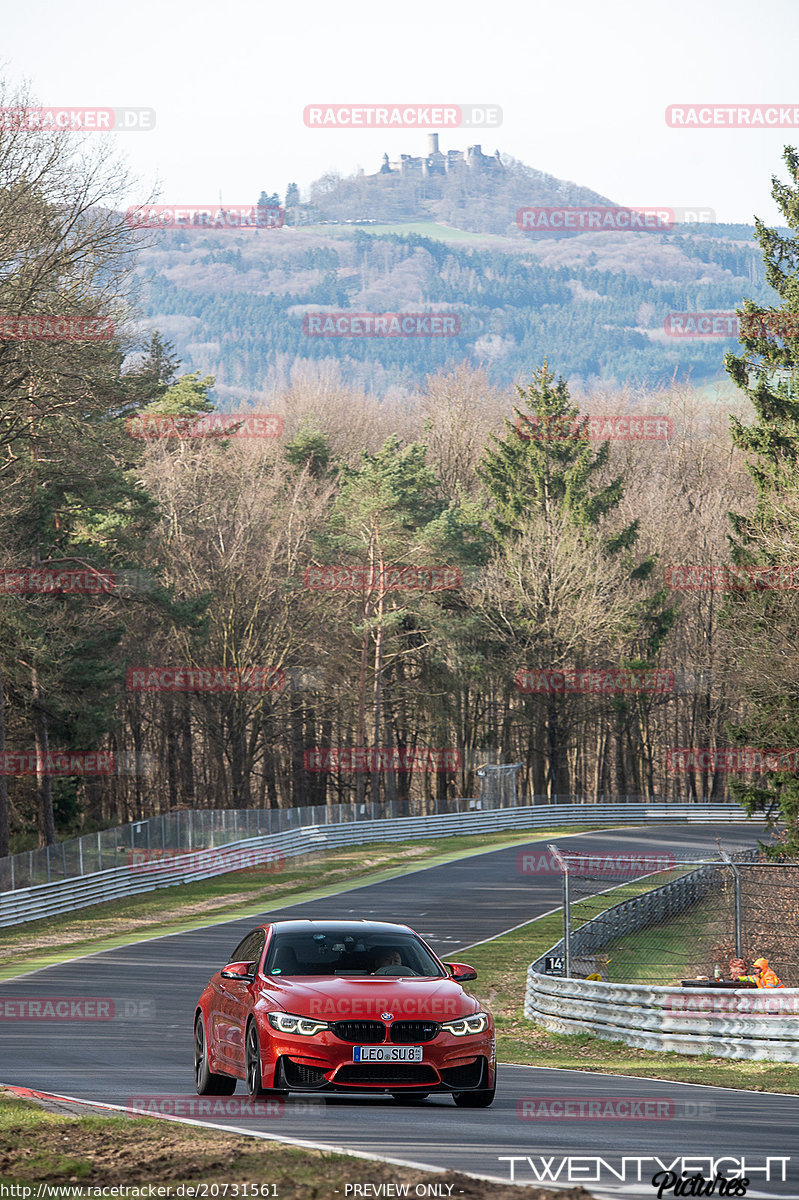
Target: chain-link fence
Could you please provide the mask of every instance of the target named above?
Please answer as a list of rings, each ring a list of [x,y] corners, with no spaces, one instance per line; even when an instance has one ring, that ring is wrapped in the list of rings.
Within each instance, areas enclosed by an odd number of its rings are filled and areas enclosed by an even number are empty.
[[[549,954],[545,969],[549,972],[583,978],[594,976],[612,982],[668,985],[686,979],[730,978],[730,960],[743,957],[750,971],[754,959],[765,956],[786,986],[799,986],[799,862],[767,862],[757,850],[728,854],[722,851],[704,856],[657,853],[651,855],[566,853],[550,845],[550,863],[562,874],[564,902],[564,938]]]
[[[53,845],[22,852],[0,859],[0,892],[77,877],[143,860],[143,856],[192,851],[217,847],[246,838],[286,832],[305,826],[421,815],[414,807],[385,800],[377,803],[353,803],[266,809],[179,810],[59,842]],[[425,815],[439,815],[514,807],[518,804],[514,781],[518,764],[511,773],[503,767],[489,768],[487,775],[481,778],[481,795],[477,798],[434,797],[427,803]]]

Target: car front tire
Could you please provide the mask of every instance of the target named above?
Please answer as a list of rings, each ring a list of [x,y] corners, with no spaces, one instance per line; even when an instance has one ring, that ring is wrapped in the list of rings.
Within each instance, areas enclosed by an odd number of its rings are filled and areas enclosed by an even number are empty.
[[[248,1095],[253,1099],[263,1098],[270,1096],[288,1096],[288,1089],[267,1089],[262,1086],[260,1047],[257,1027],[254,1020],[250,1020],[247,1028],[246,1041],[246,1079]]]
[[[237,1080],[230,1076],[210,1072],[207,1046],[202,1015],[198,1013],[195,1022],[195,1052],[194,1065],[195,1087],[198,1095],[231,1095],[235,1092]]]
[[[495,1088],[469,1092],[453,1093],[453,1099],[456,1105],[460,1107],[479,1108],[487,1107],[491,1105],[495,1098]]]

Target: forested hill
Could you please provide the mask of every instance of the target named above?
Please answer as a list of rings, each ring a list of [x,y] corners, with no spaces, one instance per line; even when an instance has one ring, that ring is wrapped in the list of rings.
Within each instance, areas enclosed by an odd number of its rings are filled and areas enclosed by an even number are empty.
[[[746,295],[763,304],[772,302],[751,226],[679,225],[666,232],[610,232],[524,235],[516,226],[516,210],[527,205],[582,205],[611,203],[593,192],[506,160],[506,170],[426,178],[325,177],[312,188],[313,203],[289,208],[284,228],[209,232],[198,229],[159,234],[140,259],[140,303],[145,322],[173,340],[186,366],[217,377],[217,401],[224,406],[254,398],[287,382],[298,365],[336,359],[348,381],[380,394],[390,387],[414,391],[429,373],[464,362],[482,368],[498,385],[524,378],[531,364],[546,358],[577,387],[602,381],[656,386],[677,377],[699,383],[723,377],[722,357],[735,338],[679,338],[667,335],[663,323],[670,312],[735,311]],[[319,311],[366,313],[437,311],[458,315],[455,336],[315,336],[302,317]]]
[[[343,177],[329,173],[312,185],[310,210],[325,221],[369,220],[388,221],[429,220],[455,226],[463,230],[480,233],[511,234],[516,231],[515,218],[518,209],[525,206],[612,204],[611,200],[590,189],[531,168],[505,154],[502,158],[502,170],[464,168],[450,173],[421,176],[394,173]]]

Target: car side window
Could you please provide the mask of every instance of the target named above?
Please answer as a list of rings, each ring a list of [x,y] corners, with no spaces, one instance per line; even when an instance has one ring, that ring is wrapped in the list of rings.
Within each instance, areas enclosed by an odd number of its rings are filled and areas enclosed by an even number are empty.
[[[237,946],[230,961],[247,962],[253,972],[260,958],[265,938],[265,931],[260,929],[250,932]]]

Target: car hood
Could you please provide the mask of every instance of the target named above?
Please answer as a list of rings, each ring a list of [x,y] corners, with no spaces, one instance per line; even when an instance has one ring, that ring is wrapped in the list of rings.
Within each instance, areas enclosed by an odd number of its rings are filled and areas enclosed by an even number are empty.
[[[441,1022],[453,1020],[480,1011],[479,1002],[459,984],[449,979],[382,976],[378,977],[268,978],[261,987],[260,997],[266,1006],[326,1021],[380,1019],[383,1013],[391,1013],[394,1019],[423,1019]]]

